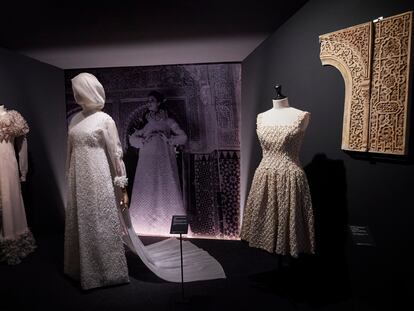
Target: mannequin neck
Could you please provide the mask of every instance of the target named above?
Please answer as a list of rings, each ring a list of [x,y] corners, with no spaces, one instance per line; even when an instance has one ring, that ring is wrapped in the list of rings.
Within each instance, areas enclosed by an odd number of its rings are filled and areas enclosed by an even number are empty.
[[[273,108],[275,109],[279,109],[286,108],[290,107],[289,104],[287,96],[286,98],[274,100],[272,100],[273,104]]]
[[[82,110],[82,114],[86,117],[91,115],[101,110],[97,109],[87,109],[83,108]]]
[[[2,115],[6,113],[6,109],[5,109],[4,105],[0,105],[0,115]]]
[[[76,103],[82,108],[82,114],[86,117],[100,111],[100,107],[99,109],[96,104],[90,101],[86,100],[82,100]]]

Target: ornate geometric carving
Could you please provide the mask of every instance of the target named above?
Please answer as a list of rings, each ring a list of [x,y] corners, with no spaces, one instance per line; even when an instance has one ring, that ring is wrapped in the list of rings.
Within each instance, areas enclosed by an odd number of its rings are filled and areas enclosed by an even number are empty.
[[[231,239],[238,237],[240,200],[239,196],[240,180],[239,164],[240,154],[239,121],[241,67],[239,63],[229,64],[176,65],[135,67],[118,67],[87,69],[87,71],[95,75],[105,87],[107,101],[104,110],[112,116],[116,123],[125,153],[124,159],[130,180],[134,181],[136,165],[139,154],[135,148],[129,148],[128,137],[139,125],[139,120],[145,111],[148,92],[153,89],[162,91],[166,96],[169,113],[188,135],[188,142],[183,153],[178,154],[179,170],[184,198],[188,213],[192,218],[191,229],[195,236]],[[67,109],[68,119],[82,108],[74,102],[70,78],[86,69],[73,69],[65,71]],[[134,186],[130,182],[129,193]]]
[[[411,26],[412,13],[410,12],[384,19],[375,24],[374,34],[375,40],[373,58],[373,66],[370,114],[370,151],[380,153],[405,154],[406,150],[406,142],[407,112],[409,79],[411,35],[412,24]]]
[[[332,65],[340,71],[345,81],[345,100],[342,143],[342,150],[365,151],[379,153],[398,154],[402,155],[406,153],[407,105],[408,98],[412,17],[412,11],[381,20],[375,24],[371,22],[363,24],[320,36],[321,49],[320,56],[323,65]]]
[[[341,73],[345,82],[345,94],[344,117],[342,139],[342,149],[346,150],[361,151],[368,151],[368,124],[370,93],[370,83],[371,73],[370,66],[372,39],[372,24],[370,22],[342,30],[320,36],[320,41],[321,45],[320,56],[323,65],[331,65],[337,68]]]

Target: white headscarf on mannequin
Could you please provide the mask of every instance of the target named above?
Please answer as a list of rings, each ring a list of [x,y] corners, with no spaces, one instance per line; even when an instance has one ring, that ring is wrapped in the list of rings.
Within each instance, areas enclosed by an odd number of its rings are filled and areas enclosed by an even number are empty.
[[[105,104],[105,93],[104,89],[102,85],[95,76],[89,73],[81,73],[71,79],[72,87],[76,101],[83,109],[88,111],[93,110],[102,110]]]

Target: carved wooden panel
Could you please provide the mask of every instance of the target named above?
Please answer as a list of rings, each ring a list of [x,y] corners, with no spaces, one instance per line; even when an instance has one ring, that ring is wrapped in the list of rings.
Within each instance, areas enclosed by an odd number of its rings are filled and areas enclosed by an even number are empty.
[[[320,57],[323,65],[332,65],[340,71],[345,81],[345,97],[342,142],[342,150],[363,151],[394,154],[406,154],[406,141],[408,88],[412,19],[412,12],[402,14],[384,19],[374,24],[370,22],[348,28],[320,36]]]
[[[412,14],[411,12],[384,19],[375,24],[374,32],[375,40],[372,64],[373,68],[370,113],[370,152],[398,154],[405,154],[406,150],[406,139],[408,92],[408,85],[410,62],[411,28]]]
[[[331,65],[337,68],[341,73],[345,81],[345,95],[344,116],[342,140],[342,149],[348,150],[367,151],[368,133],[368,124],[370,92],[369,93],[371,73],[370,67],[372,36],[372,23],[366,23],[360,25],[320,36],[321,49],[320,56],[323,65]]]

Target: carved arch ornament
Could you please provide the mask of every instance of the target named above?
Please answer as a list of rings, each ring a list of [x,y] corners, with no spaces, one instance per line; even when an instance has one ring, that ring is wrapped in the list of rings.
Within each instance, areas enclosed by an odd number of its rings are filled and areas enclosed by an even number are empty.
[[[331,65],[339,70],[345,82],[345,97],[342,140],[341,148],[345,150],[403,155],[407,153],[407,122],[411,45],[412,19],[412,11],[383,19],[375,23],[370,22],[319,36],[321,65]]]

